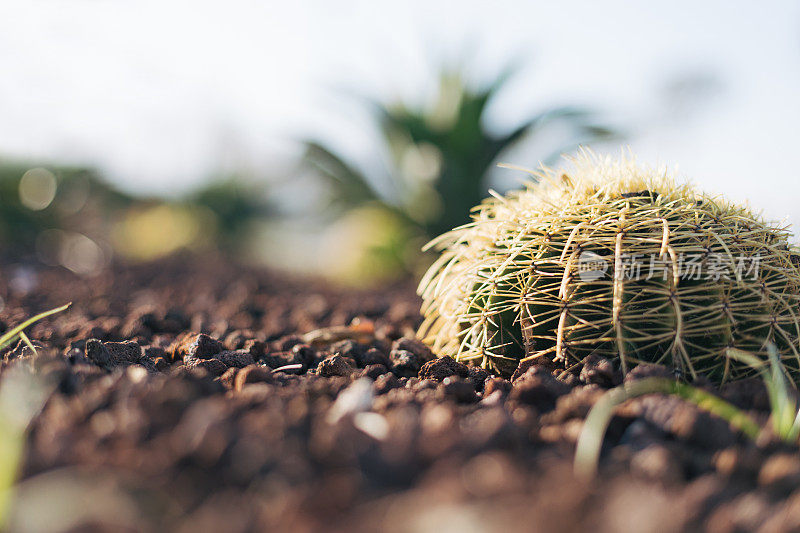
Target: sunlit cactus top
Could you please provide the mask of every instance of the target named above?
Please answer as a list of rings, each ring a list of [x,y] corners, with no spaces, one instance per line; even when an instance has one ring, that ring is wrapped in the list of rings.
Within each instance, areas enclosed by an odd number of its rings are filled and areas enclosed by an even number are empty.
[[[524,358],[544,358],[567,369],[576,369],[589,354],[612,359],[624,373],[640,362],[661,363],[690,379],[702,374],[717,382],[743,377],[754,370],[726,356],[729,346],[749,351],[766,359],[766,345],[773,342],[796,382],[800,372],[800,285],[799,256],[790,249],[788,230],[768,224],[746,207],[698,191],[689,185],[677,184],[667,170],[639,167],[629,158],[614,159],[583,153],[563,170],[541,169],[524,190],[488,199],[474,209],[473,222],[443,235],[430,244],[443,252],[419,284],[425,318],[419,333],[441,355],[450,355],[509,376]]]

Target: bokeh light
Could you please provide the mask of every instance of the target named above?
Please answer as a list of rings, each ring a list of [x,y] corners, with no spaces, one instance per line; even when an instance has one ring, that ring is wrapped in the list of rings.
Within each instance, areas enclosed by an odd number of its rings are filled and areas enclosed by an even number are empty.
[[[62,265],[77,274],[91,276],[99,274],[105,265],[106,261],[106,256],[102,248],[94,241],[85,235],[78,233],[67,233],[61,244],[60,251],[60,261]]]
[[[31,210],[38,211],[45,209],[50,205],[55,197],[57,190],[57,181],[55,175],[46,169],[42,168],[34,168],[27,171],[22,177],[19,184],[19,190],[20,200],[23,205]]]
[[[69,184],[62,183],[59,189],[55,204],[62,215],[71,215],[79,212],[86,204],[89,199],[91,191],[91,186],[86,178],[81,177],[73,179]]]
[[[214,235],[213,213],[200,207],[184,207],[165,204],[131,210],[113,227],[112,234],[114,248],[125,257],[138,260],[147,260],[163,256],[181,249],[200,246]]]
[[[48,229],[40,233],[35,242],[37,256],[42,263],[52,266],[62,266],[77,274],[84,276],[94,276],[100,273],[110,260],[111,253],[93,239],[81,233],[56,229]]]

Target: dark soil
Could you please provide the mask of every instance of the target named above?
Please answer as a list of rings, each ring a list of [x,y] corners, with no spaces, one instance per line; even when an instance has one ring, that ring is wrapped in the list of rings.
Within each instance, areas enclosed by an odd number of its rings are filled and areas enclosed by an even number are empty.
[[[599,477],[592,484],[575,480],[571,471],[575,443],[587,411],[604,391],[622,378],[608,361],[594,358],[570,375],[545,363],[520,369],[512,382],[447,359],[438,360],[412,336],[419,321],[419,302],[410,284],[369,292],[341,291],[203,257],[183,256],[145,266],[117,266],[99,278],[81,279],[63,270],[2,264],[0,332],[34,314],[72,300],[72,309],[29,328],[29,336],[42,346],[37,357],[22,345],[0,352],[2,380],[14,364],[32,366],[42,381],[54,380],[58,388],[31,426],[12,528],[49,530],[82,524],[100,529],[204,531],[495,531],[779,531],[800,529],[800,457],[796,449],[778,445],[766,436],[753,444],[721,421],[677,399],[651,395],[624,405],[615,417],[606,438]],[[766,420],[766,394],[758,381],[725,386],[720,394]],[[665,373],[666,368],[638,368],[625,379]]]

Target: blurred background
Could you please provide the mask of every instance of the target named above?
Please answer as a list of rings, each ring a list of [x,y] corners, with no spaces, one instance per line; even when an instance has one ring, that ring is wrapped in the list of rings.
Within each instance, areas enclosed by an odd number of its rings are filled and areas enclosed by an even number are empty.
[[[625,2],[421,1],[386,2],[301,0],[296,2],[137,0],[3,0],[0,11],[0,253],[93,276],[115,261],[142,261],[185,250],[228,254],[233,258],[352,283],[379,283],[417,274],[430,260],[418,251],[429,238],[468,220],[468,210],[494,188],[502,192],[519,186],[525,173],[496,167],[499,161],[533,169],[585,144],[600,152],[616,152],[628,145],[646,164],[668,164],[704,189],[748,202],[771,220],[800,223],[800,149],[800,4],[790,1]]]

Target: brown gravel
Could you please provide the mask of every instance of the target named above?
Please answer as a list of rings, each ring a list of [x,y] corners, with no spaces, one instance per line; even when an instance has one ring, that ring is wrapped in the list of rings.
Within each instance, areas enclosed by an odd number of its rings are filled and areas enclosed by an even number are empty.
[[[682,531],[786,531],[800,529],[800,465],[798,451],[765,438],[756,446],[715,418],[677,399],[652,396],[627,403],[613,420],[606,439],[599,478],[590,484],[576,480],[570,471],[574,448],[585,415],[605,389],[623,378],[610,362],[595,357],[569,375],[548,361],[522,368],[511,382],[446,358],[438,360],[412,335],[419,321],[419,303],[410,284],[370,292],[337,290],[317,282],[295,280],[210,257],[186,256],[140,266],[119,266],[95,279],[82,279],[60,270],[2,262],[0,332],[37,312],[74,300],[71,310],[31,327],[28,335],[40,345],[38,357],[22,344],[0,352],[0,381],[15,364],[34,368],[41,381],[54,380],[57,389],[31,427],[12,529],[55,530],[82,524],[85,529],[148,531],[372,531]],[[757,381],[725,386],[724,396],[765,420],[764,390]],[[664,374],[665,368],[639,368],[625,379]]]

